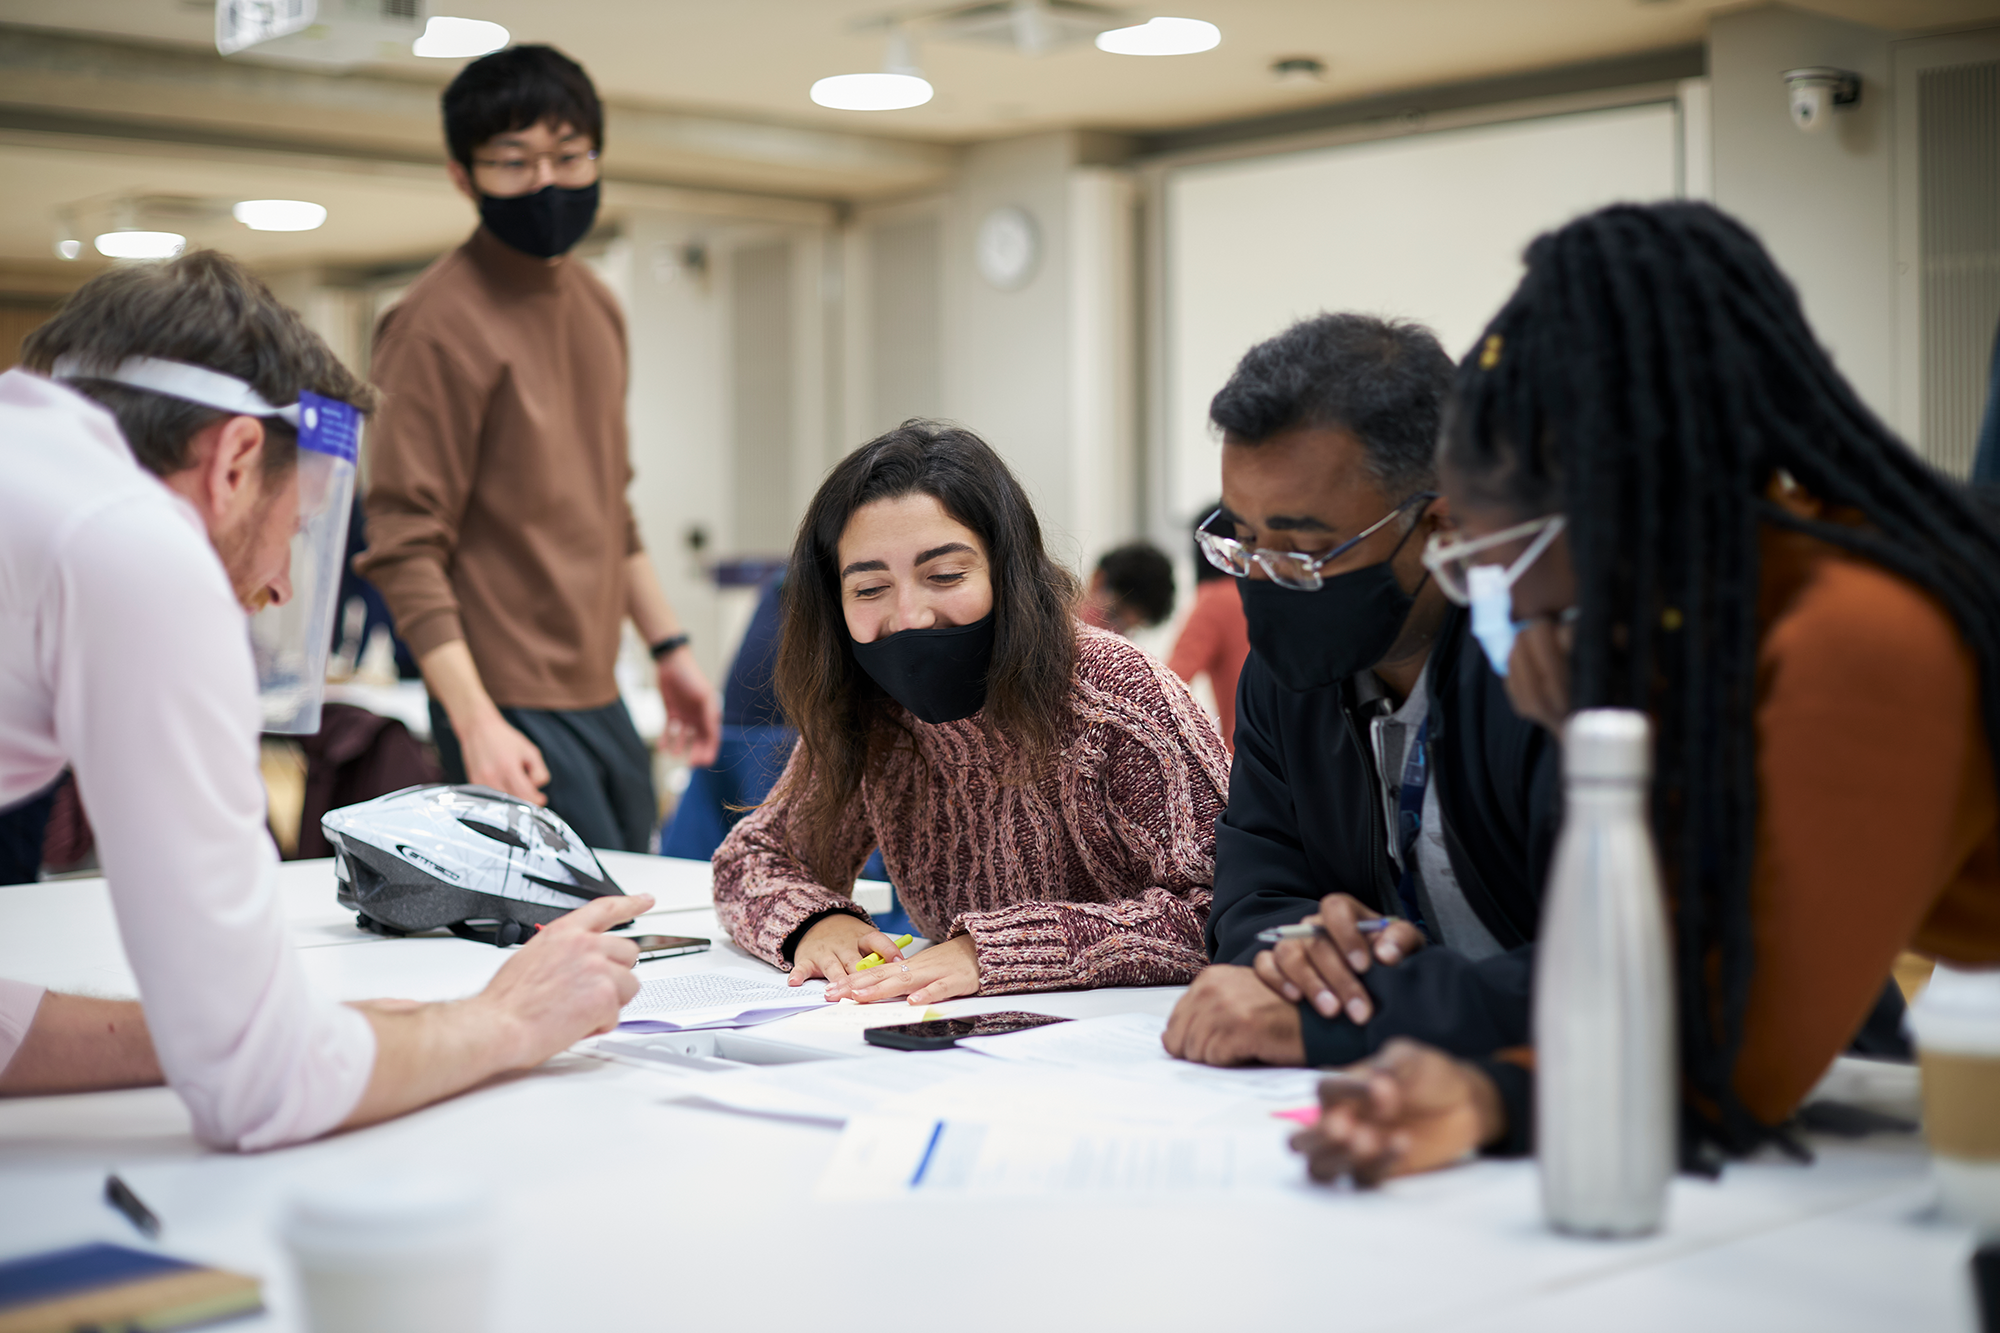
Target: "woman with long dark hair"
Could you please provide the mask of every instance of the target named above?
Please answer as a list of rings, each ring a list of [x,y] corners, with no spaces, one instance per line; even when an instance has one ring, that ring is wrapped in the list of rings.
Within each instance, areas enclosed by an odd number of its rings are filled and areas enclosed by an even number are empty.
[[[1202,933],[1210,900],[1215,820],[1226,803],[1228,759],[1214,727],[1177,678],[1136,647],[1075,621],[1076,581],[1045,552],[1039,523],[1020,485],[994,451],[966,429],[914,420],[860,448],[834,468],[809,506],[790,556],[776,685],[784,713],[801,737],[772,798],[738,824],[713,857],[718,915],[740,946],[803,979],[825,976],[831,997],[928,1003],[964,994],[1187,982],[1206,962]],[[932,946],[906,957],[851,899],[855,872],[878,843],[905,909]],[[870,952],[886,962],[868,971],[855,967]]]
[[[1556,729],[1574,708],[1625,707],[1650,713],[1655,731],[1653,814],[1672,920],[1688,1145],[1739,1153],[1773,1136],[1864,1020],[1903,948],[1978,967],[2000,963],[2000,836],[1993,757],[2000,752],[2000,535],[1964,489],[1916,457],[1864,406],[1811,334],[1794,291],[1750,232],[1705,204],[1606,208],[1534,242],[1523,282],[1462,366],[1440,444],[1441,476],[1460,530],[1426,555],[1448,593],[1490,599],[1487,643],[1518,711]],[[1352,1096],[1332,1090],[1320,1126],[1301,1137],[1315,1175],[1371,1177],[1444,1163],[1477,1144],[1526,1146],[1531,1059],[1463,1063],[1411,1043],[1386,1047]]]

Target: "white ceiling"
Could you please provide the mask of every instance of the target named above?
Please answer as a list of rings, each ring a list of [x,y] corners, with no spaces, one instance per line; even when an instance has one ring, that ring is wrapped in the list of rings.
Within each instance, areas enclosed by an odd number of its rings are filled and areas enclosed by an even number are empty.
[[[1722,0],[1169,0],[1172,13],[1214,21],[1223,30],[1222,46],[1201,55],[1164,58],[1118,57],[1081,45],[1032,59],[992,46],[921,42],[916,55],[939,93],[928,106],[892,113],[833,112],[812,106],[806,90],[818,76],[880,67],[883,39],[855,25],[889,11],[924,7],[865,0],[431,0],[431,11],[499,21],[520,41],[553,42],[584,63],[609,98],[902,136],[968,141],[1056,125],[1120,129],[1160,129],[1293,109],[1304,105],[1699,43],[1709,11],[1730,7]],[[212,5],[206,0],[0,0],[0,22],[212,48]],[[1905,31],[2000,17],[2000,0],[1800,0],[1798,7]],[[1312,56],[1329,67],[1326,81],[1300,89],[1279,87],[1268,71],[1273,60]],[[369,67],[442,83],[460,63],[405,56]]]
[[[0,256],[52,260],[59,211],[108,194],[181,196],[230,202],[247,197],[308,199],[328,207],[328,221],[314,232],[255,232],[225,216],[205,223],[161,219],[161,228],[184,232],[191,244],[218,247],[258,266],[328,263],[375,263],[400,258],[423,259],[462,240],[475,223],[470,206],[435,173],[419,169],[359,172],[312,161],[213,159],[160,153],[155,146],[135,145],[128,151],[78,151],[71,146],[10,144],[0,148],[0,167],[9,185],[0,195]],[[87,259],[74,267],[92,271],[102,263],[88,247],[102,211],[85,206],[79,219]]]
[[[1716,0],[1157,0],[1176,14],[1217,22],[1224,42],[1204,55],[1149,59],[1111,56],[1084,45],[1030,59],[1001,47],[920,41],[916,57],[940,91],[931,106],[895,113],[841,113],[814,107],[805,94],[813,78],[879,66],[883,41],[855,27],[889,8],[875,0],[429,0],[431,11],[500,21],[520,41],[552,41],[585,63],[613,105],[608,147],[619,173],[619,104],[625,108],[624,177],[606,197],[610,210],[639,201],[674,208],[648,179],[817,197],[877,197],[937,178],[950,155],[931,143],[965,142],[1060,126],[1135,131],[1161,130],[1699,43]],[[263,125],[301,142],[349,137],[388,142],[402,163],[10,131],[0,133],[0,260],[9,290],[70,286],[97,263],[58,264],[51,253],[59,212],[83,200],[125,194],[309,198],[330,208],[328,224],[312,233],[253,233],[228,220],[186,228],[193,242],[220,245],[264,267],[390,262],[437,253],[469,228],[469,208],[442,184],[439,168],[408,164],[438,151],[432,95],[463,63],[402,56],[366,67],[367,78],[318,82],[318,98],[282,95],[303,81],[263,68],[256,79],[216,80],[202,60],[177,59],[141,78],[67,69],[63,57],[15,75],[0,104],[139,123]],[[0,41],[7,24],[213,53],[210,0],[0,0]],[[2000,0],[1803,0],[1800,7],[1905,31],[2000,19]],[[1279,87],[1268,71],[1273,60],[1303,55],[1326,62],[1329,78],[1303,89]]]

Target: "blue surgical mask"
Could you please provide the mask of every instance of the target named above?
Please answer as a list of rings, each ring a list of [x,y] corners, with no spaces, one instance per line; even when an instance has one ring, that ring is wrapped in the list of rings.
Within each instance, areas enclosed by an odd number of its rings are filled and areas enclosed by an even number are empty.
[[[1517,637],[1528,622],[1513,617],[1511,570],[1499,565],[1473,565],[1466,572],[1472,634],[1480,643],[1496,675],[1504,678],[1508,673],[1510,657]]]

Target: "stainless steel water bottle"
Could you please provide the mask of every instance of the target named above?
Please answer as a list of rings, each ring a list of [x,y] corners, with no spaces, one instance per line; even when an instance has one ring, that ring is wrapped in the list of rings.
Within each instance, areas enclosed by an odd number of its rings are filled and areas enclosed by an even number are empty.
[[[1658,857],[1649,819],[1650,722],[1641,711],[1598,709],[1573,714],[1564,731],[1565,811],[1546,894],[1535,976],[1536,1142],[1545,1215],[1556,1230],[1574,1234],[1609,1237],[1644,1235],[1661,1227],[1675,1155],[1677,1088],[1673,989]]]

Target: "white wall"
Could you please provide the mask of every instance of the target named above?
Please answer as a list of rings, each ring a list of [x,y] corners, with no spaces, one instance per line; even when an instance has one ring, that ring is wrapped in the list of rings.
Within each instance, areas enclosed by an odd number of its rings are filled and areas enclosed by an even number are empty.
[[[914,412],[934,414],[972,428],[1006,459],[1033,501],[1052,554],[1078,570],[1138,530],[1135,430],[1136,194],[1129,172],[1083,164],[1080,135],[1053,133],[968,147],[948,191],[939,195],[866,210],[857,215],[846,244],[845,438],[832,452],[837,456]],[[1020,208],[1033,217],[1040,254],[1029,280],[1014,290],[995,289],[976,271],[975,238],[982,219],[1002,206]]]
[[[1076,550],[1079,573],[1087,570],[1101,553],[1139,534],[1139,511],[1136,466],[1136,346],[1137,342],[1136,187],[1129,173],[1107,168],[1077,167],[1069,173],[1070,248],[1069,283],[1069,468],[1067,505],[1060,518]]]
[[[967,150],[946,211],[943,235],[944,309],[943,414],[970,427],[1005,457],[1025,487],[1051,537],[1066,535],[1070,471],[1069,256],[1070,246],[1068,173],[1073,161],[1072,135],[1048,134],[976,145]],[[1017,290],[999,291],[982,279],[975,266],[975,235],[980,222],[993,208],[1021,207],[1034,219],[1040,240],[1040,260],[1031,277]],[[1058,558],[1076,559],[1076,551],[1059,549]]]
[[[622,237],[600,268],[625,307],[631,355],[631,388],[627,406],[635,477],[629,494],[653,563],[688,632],[701,667],[717,680],[733,644],[723,642],[715,592],[686,543],[688,529],[699,526],[711,536],[709,555],[731,540],[732,479],[728,445],[730,374],[725,303],[716,282],[667,262],[689,242],[706,235],[703,224],[662,212],[633,211]]]
[[[1709,46],[1715,203],[1756,232],[1800,293],[1807,319],[1868,406],[1913,438],[1916,424],[1900,409],[1897,379],[1898,339],[1894,237],[1893,95],[1889,33],[1773,5],[1718,16],[1710,23]],[[1805,135],[1791,123],[1783,71],[1818,64],[1860,72],[1864,91],[1858,107],[1837,112],[1824,133]]]
[[[1295,321],[1326,310],[1350,310],[1415,319],[1430,326],[1453,356],[1461,355],[1519,280],[1521,251],[1535,235],[1584,211],[1620,200],[1651,201],[1677,194],[1680,123],[1672,102],[1658,102],[1181,168],[1165,184],[1166,474],[1164,531],[1179,531],[1218,490],[1219,451],[1206,416],[1209,401],[1247,349]]]

